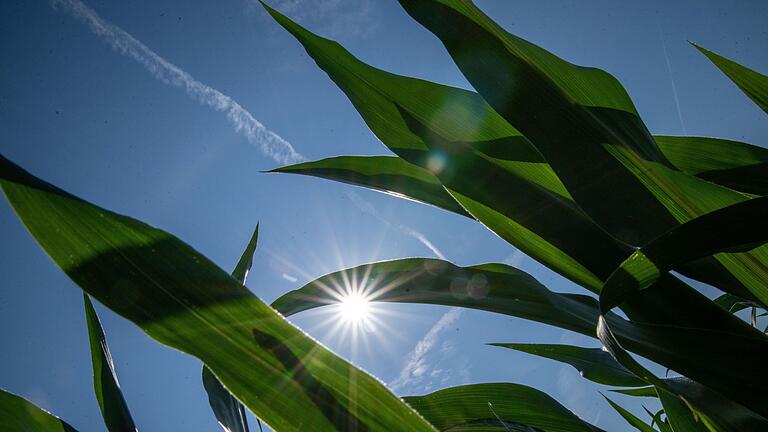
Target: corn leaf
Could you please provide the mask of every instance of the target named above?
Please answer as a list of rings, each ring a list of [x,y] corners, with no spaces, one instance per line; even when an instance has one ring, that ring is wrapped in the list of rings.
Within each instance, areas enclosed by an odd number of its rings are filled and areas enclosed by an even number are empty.
[[[388,431],[401,428],[417,431],[432,430],[431,426],[375,379],[340,358],[291,325],[236,280],[189,246],[167,233],[133,219],[104,210],[40,180],[4,158],[0,158],[0,183],[8,200],[30,232],[59,267],[86,292],[117,313],[135,323],[154,339],[200,359],[241,402],[274,429],[285,431],[314,430],[318,431],[353,430]]]
[[[761,197],[740,203],[705,215],[680,226],[659,237],[630,256],[614,273],[606,283],[600,295],[601,314],[607,313],[628,298],[653,289],[654,282],[679,263],[727,250],[751,248],[768,241],[768,227],[764,224],[768,209],[768,197]],[[668,328],[664,334],[671,339],[658,338],[657,344],[669,347],[679,353],[684,352],[697,363],[685,375],[713,389],[765,417],[768,412],[768,395],[761,390],[768,379],[768,371],[759,363],[768,353],[768,339],[757,330],[750,334],[736,329],[709,329],[702,327]],[[668,391],[674,391],[632,359],[616,339],[609,320],[600,318],[598,335],[608,349],[623,366],[648,382]],[[748,361],[741,367],[734,368],[712,351],[712,340],[724,345],[732,344],[730,355]],[[680,341],[687,335],[689,342],[685,345],[671,345],[675,333],[679,333]],[[633,324],[638,331],[652,331],[647,324]],[[742,327],[750,327],[744,322]]]
[[[675,432],[719,432],[714,426],[705,424],[707,419],[698,415],[694,415],[693,411],[687,406],[685,402],[676,396],[662,389],[657,389],[664,411],[671,428]]]
[[[768,114],[768,76],[762,74],[706,49],[696,44],[692,44],[736,84],[744,93],[764,111]]]
[[[662,153],[643,123],[627,93],[616,79],[602,70],[573,65],[534,45],[505,31],[477,8],[470,0],[399,0],[407,12],[440,39],[470,83],[496,111],[527,137],[545,158],[581,208],[602,227],[618,238],[634,245],[641,245],[678,225],[708,212],[748,199],[744,194],[703,180],[677,170]],[[720,255],[714,257],[757,298],[765,305],[768,301],[768,247],[747,253]],[[744,293],[728,291],[744,298]]]
[[[716,138],[677,136],[653,136],[656,142],[664,154],[676,168],[687,173],[708,181],[740,191],[757,195],[768,195],[768,149],[741,142]]]
[[[136,432],[137,430],[119,385],[113,362],[101,324],[88,295],[83,293],[85,311],[92,361],[94,390],[107,430],[111,432]]]
[[[541,344],[494,343],[490,345],[511,349],[559,361],[570,365],[577,369],[584,378],[600,384],[615,386],[638,387],[647,385],[647,383],[624,368],[607,352],[599,348],[586,348],[568,345]]]
[[[634,428],[642,432],[656,432],[654,428],[644,422],[633,414],[616,403],[607,397],[603,395],[606,400],[617,413],[623,418]]]
[[[468,385],[444,389],[427,395],[406,397],[404,399],[440,431],[471,431],[479,430],[488,431],[533,430],[548,432],[596,432],[601,430],[585,422],[545,393],[523,385],[507,383],[489,383]]]
[[[443,187],[439,180],[425,169],[408,163],[399,157],[385,156],[341,156],[286,166],[275,169],[269,172],[300,174],[324,178],[363,187],[427,204],[473,219]]]
[[[221,427],[227,432],[249,432],[245,410],[241,403],[221,384],[207,366],[203,366],[202,373],[202,381],[208,397],[210,405]],[[250,239],[231,276],[244,285],[252,265],[253,255],[257,247],[259,227],[258,222]],[[261,428],[260,420],[257,419]]]
[[[32,432],[77,432],[74,428],[62,420],[43,410],[21,397],[0,389],[0,430],[7,432],[15,431]]]

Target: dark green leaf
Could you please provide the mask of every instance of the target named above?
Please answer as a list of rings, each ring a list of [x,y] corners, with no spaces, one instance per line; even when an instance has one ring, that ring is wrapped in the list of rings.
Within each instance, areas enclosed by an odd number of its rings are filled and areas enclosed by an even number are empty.
[[[519,430],[515,426],[524,425],[546,432],[595,432],[599,429],[583,421],[551,397],[540,391],[523,385],[506,383],[492,383],[468,385],[444,389],[424,396],[404,397],[406,401],[440,431],[468,430],[471,425],[487,425],[489,431],[500,431]],[[499,422],[499,417],[506,425]]]
[[[719,432],[711,424],[709,428],[705,423],[706,419],[696,415],[686,404],[683,400],[673,394],[668,392],[663,389],[657,389],[658,394],[665,412],[668,421],[671,427],[674,432]]]
[[[586,348],[568,345],[536,344],[494,343],[493,345],[512,349],[555,360],[569,364],[578,370],[583,377],[597,383],[615,386],[640,387],[648,384],[635,376],[618,363],[609,353],[599,348]]]
[[[137,430],[120,388],[112,359],[102,327],[88,295],[83,293],[93,370],[93,380],[94,390],[107,430],[111,432],[133,432]]]
[[[650,397],[657,398],[658,396],[653,386],[647,386],[647,387],[624,389],[614,389],[610,390],[610,391],[630,396],[643,397]]]
[[[654,428],[644,422],[630,412],[603,395],[607,402],[634,428],[642,432],[656,432]]]
[[[706,56],[725,74],[751,99],[764,111],[768,114],[768,76],[762,74],[746,67],[695,44],[693,44],[696,48]]]
[[[431,427],[378,381],[346,362],[301,332],[224,271],[186,244],[169,234],[133,219],[99,208],[36,178],[4,158],[0,158],[0,183],[7,198],[30,232],[56,263],[84,290],[112,310],[133,322],[158,341],[199,358],[244,405],[275,429],[282,431],[322,431],[351,430],[389,431],[403,428],[416,431],[429,431]]]
[[[616,79],[604,71],[573,65],[534,45],[505,31],[483,13],[469,0],[399,0],[407,12],[440,38],[461,70],[480,95],[503,117],[526,137],[545,158],[581,209],[612,235],[631,244],[640,245],[686,221],[706,213],[748,199],[745,195],[679,171],[663,155],[640,118],[627,93]],[[768,276],[768,247],[747,254],[715,256],[716,261],[710,260],[710,272],[720,273],[727,269],[741,284],[721,288],[744,298],[755,297],[768,304],[768,286],[755,280]]]
[[[259,225],[258,222],[251,237],[235,268],[232,273],[232,277],[245,285],[249,272],[252,266],[253,258],[258,242],[259,230]]]
[[[722,139],[702,137],[672,136],[653,136],[656,142],[664,154],[675,167],[687,173],[711,182],[744,192],[759,195],[768,195],[768,149],[746,143]]]
[[[607,313],[630,297],[649,294],[656,281],[677,264],[726,250],[750,248],[768,241],[768,227],[765,222],[768,211],[768,197],[760,197],[704,215],[666,233],[634,253],[610,277],[600,294],[600,313]],[[724,328],[714,330],[692,327],[685,328],[671,327],[658,334],[656,343],[674,355],[685,356],[692,360],[688,371],[677,370],[764,416],[768,413],[768,395],[762,391],[764,382],[768,382],[768,372],[762,363],[768,352],[768,339],[758,331],[746,332],[747,324],[742,322],[742,330],[734,326],[732,331]],[[601,318],[598,328],[598,334],[603,343],[623,366],[648,382],[668,391],[675,391],[636,362],[623,348],[612,332],[611,323]],[[732,344],[729,355],[715,353],[712,348],[715,341],[721,348]],[[654,331],[646,324],[632,324],[637,332]],[[734,367],[734,358],[744,361],[742,366]],[[681,344],[686,336],[687,343]]]
[[[75,429],[62,420],[41,409],[30,402],[20,397],[0,389],[0,430],[7,432],[77,432]]]

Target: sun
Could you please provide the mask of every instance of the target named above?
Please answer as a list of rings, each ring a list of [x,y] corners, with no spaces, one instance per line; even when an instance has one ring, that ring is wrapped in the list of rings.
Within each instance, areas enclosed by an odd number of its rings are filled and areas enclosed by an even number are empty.
[[[370,304],[369,300],[359,293],[351,293],[341,298],[339,305],[340,315],[347,321],[353,323],[360,323],[366,321],[370,316]]]

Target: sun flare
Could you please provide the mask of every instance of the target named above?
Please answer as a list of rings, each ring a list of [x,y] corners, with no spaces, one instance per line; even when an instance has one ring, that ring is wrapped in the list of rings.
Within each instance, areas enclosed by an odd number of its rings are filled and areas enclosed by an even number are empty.
[[[351,293],[341,299],[340,306],[340,313],[344,319],[350,322],[355,322],[355,323],[364,321],[370,317],[370,302],[362,295],[358,293]]]

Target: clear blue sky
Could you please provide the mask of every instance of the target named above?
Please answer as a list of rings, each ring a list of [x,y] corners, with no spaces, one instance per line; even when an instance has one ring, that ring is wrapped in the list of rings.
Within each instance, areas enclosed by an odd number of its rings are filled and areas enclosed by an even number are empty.
[[[439,210],[326,180],[258,172],[281,165],[235,130],[224,114],[202,104],[179,88],[159,80],[136,60],[115,50],[65,7],[54,8],[47,0],[2,0],[0,8],[0,152],[40,176],[95,203],[170,231],[227,269],[232,269],[256,222],[261,221],[261,238],[248,286],[267,302],[323,273],[374,260],[435,254],[412,234],[417,231],[450,260],[462,265],[493,261],[515,262],[556,291],[583,291],[542,268],[476,223]],[[763,113],[685,41],[693,41],[763,72],[768,71],[768,3],[761,1],[517,1],[486,0],[477,3],[507,29],[575,63],[605,68],[624,83],[652,132],[726,137],[763,145],[768,142],[768,123]],[[196,79],[229,96],[310,160],[345,154],[388,154],[366,127],[345,97],[294,41],[251,0],[201,1],[157,0],[107,1],[85,0],[94,11]],[[292,319],[297,325],[386,382],[396,381],[415,346],[431,332],[433,344],[422,359],[430,378],[412,379],[397,387],[398,394],[411,395],[469,382],[506,381],[533,385],[556,398],[585,419],[611,431],[629,429],[599,396],[600,386],[582,380],[574,369],[553,362],[482,345],[486,342],[576,343],[596,347],[595,341],[550,327],[502,316],[430,306],[388,305],[380,327],[354,350],[349,340],[327,332],[328,314],[308,313]],[[0,387],[22,395],[62,417],[83,432],[104,430],[91,386],[91,369],[80,290],[59,271],[25,231],[5,201],[0,199],[0,346]],[[469,87],[436,38],[409,18],[394,0],[275,0],[271,3],[317,33],[337,39],[365,61],[391,71],[464,87]],[[215,431],[217,427],[200,382],[199,361],[153,342],[133,325],[98,305],[126,399],[141,431]],[[639,415],[637,401],[627,401]]]

